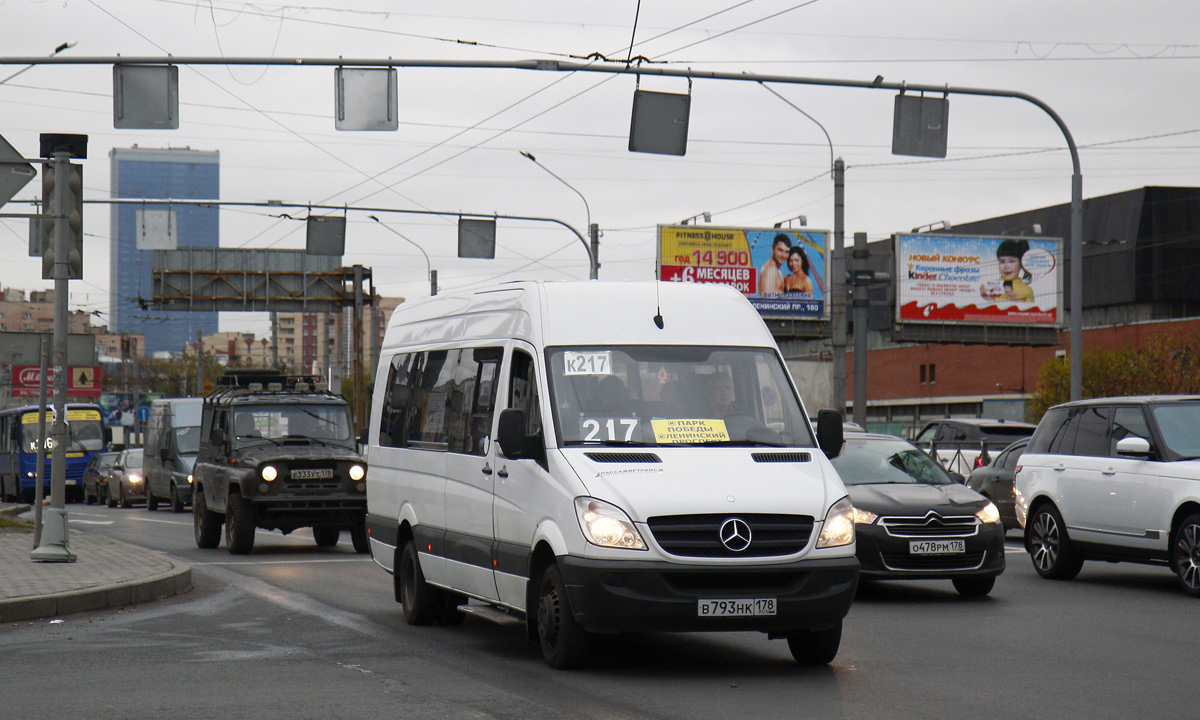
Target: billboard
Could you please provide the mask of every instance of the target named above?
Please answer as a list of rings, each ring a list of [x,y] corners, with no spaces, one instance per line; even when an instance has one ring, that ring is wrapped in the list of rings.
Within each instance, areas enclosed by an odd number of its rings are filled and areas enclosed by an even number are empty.
[[[69,366],[67,394],[69,398],[90,397],[97,397],[101,395],[100,384],[100,366],[84,365],[86,366]],[[40,366],[13,365],[12,370],[12,396],[38,398],[41,372]],[[54,392],[54,370],[51,366],[47,373],[47,386],[48,398],[53,402]]]
[[[897,234],[894,238],[896,264],[896,316],[899,323],[918,322],[1056,326],[1060,323],[1062,290],[1062,240],[1043,238]]]
[[[828,282],[828,253],[830,233],[822,230],[792,229],[762,229],[680,225],[676,226],[659,226],[659,279],[663,281],[709,283],[730,285],[746,296],[762,316],[770,318],[822,319],[826,317],[826,302]]]

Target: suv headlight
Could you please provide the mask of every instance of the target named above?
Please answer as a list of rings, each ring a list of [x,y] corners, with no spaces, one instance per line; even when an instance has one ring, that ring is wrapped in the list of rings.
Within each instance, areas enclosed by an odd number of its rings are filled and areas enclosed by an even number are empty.
[[[364,466],[359,464],[353,464],[349,470],[349,475],[352,480],[356,482],[362,480],[365,476],[366,470]]]
[[[269,482],[274,481],[278,476],[278,470],[272,465],[266,465],[261,470],[261,475],[263,479]]]
[[[1000,522],[1000,517],[998,509],[992,502],[989,502],[976,513],[976,517],[983,523],[991,523],[995,524]]]
[[[821,548],[837,547],[851,544],[855,540],[854,517],[854,509],[849,498],[845,497],[835,503],[827,512],[816,547]]]
[[[593,498],[581,497],[575,500],[578,519],[585,536],[591,543],[603,547],[642,550],[646,550],[646,545],[632,522],[624,511],[613,505]]]

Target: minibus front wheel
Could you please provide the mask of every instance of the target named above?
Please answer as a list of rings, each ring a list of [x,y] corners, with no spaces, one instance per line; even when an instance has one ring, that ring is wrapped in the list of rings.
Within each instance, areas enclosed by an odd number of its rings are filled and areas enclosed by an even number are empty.
[[[556,669],[571,669],[579,666],[586,657],[588,633],[575,619],[560,569],[554,564],[545,569],[540,581],[537,611],[538,636],[543,655],[548,665]]]

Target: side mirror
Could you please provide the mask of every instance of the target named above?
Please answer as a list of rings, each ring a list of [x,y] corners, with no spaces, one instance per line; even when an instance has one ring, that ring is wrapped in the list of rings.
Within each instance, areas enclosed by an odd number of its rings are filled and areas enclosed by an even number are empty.
[[[1129,436],[1118,440],[1116,447],[1116,452],[1120,456],[1139,458],[1148,458],[1152,455],[1149,441],[1144,438],[1136,436]]]
[[[844,444],[844,435],[843,418],[840,412],[830,409],[823,409],[818,412],[817,433],[818,445],[828,458],[832,458],[839,455]]]
[[[511,459],[518,459],[524,457],[526,419],[524,410],[519,409],[505,409],[500,414],[496,441],[504,455]]]
[[[212,442],[215,444],[223,444],[228,440],[225,430],[221,428],[214,428],[211,434]]]
[[[164,462],[171,460],[171,453],[169,448],[165,447],[159,447],[159,459]]]

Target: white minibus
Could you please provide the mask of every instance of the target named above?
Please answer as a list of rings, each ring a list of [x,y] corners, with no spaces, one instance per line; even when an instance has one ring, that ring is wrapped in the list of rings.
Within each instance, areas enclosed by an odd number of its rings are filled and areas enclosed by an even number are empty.
[[[592,634],[632,631],[759,631],[786,641],[800,663],[823,664],[833,660],[858,579],[852,507],[826,453],[837,454],[842,442],[841,416],[823,410],[815,434],[770,332],[749,302],[734,289],[714,284],[591,282],[517,282],[400,305],[390,320],[380,354],[368,439],[368,538],[374,560],[393,576],[394,592],[410,625],[457,624],[468,614],[499,622],[524,623],[552,668],[574,667],[585,660]]]

